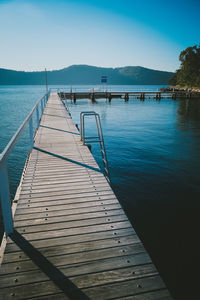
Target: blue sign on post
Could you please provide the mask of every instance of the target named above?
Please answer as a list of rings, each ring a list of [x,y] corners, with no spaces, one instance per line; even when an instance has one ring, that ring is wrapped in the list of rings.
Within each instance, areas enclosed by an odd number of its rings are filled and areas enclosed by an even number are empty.
[[[101,83],[107,83],[107,76],[101,76]]]

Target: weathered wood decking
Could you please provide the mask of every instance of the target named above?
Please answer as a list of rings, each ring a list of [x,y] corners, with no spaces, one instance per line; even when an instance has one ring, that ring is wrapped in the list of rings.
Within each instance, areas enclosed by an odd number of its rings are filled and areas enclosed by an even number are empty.
[[[27,162],[21,182],[17,206],[14,218],[15,231],[8,239],[0,272],[0,299],[112,299],[135,299],[142,300],[171,299],[170,295],[151,260],[127,218],[114,194],[87,147],[82,145],[79,134],[70,116],[56,94],[51,94],[41,120],[40,126],[35,138],[35,146]]]

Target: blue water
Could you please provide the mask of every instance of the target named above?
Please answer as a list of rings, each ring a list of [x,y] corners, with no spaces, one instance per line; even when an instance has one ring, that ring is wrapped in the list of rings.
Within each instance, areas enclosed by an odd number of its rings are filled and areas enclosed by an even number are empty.
[[[199,299],[191,297],[197,290],[198,283],[199,257],[200,249],[199,245],[200,181],[199,175],[200,159],[200,99],[190,100],[178,100],[164,99],[160,101],[150,100],[141,101],[136,99],[125,102],[120,99],[114,99],[109,103],[102,99],[93,104],[86,100],[77,100],[76,104],[66,101],[69,110],[75,123],[79,124],[80,111],[94,110],[100,114],[111,176],[112,186],[133,225],[174,296],[178,299]],[[0,87],[0,150],[2,150],[31,109],[36,101],[44,94],[45,88],[41,86],[14,86],[12,87]],[[8,163],[11,193],[13,198],[28,151],[29,141],[28,132],[25,132]],[[161,86],[109,86],[109,90],[118,91],[125,90],[129,91],[134,90],[157,90]],[[102,165],[99,146],[92,144],[92,152],[100,166]],[[95,135],[96,128],[94,122],[88,118],[86,132],[90,135]],[[87,90],[93,87],[85,86],[75,86],[72,91]],[[185,296],[190,293],[190,298],[183,298],[182,290]]]
[[[42,86],[35,87],[33,86],[0,86],[0,151],[4,151],[3,150],[16,131],[23,122],[27,116],[30,112],[36,102],[43,96],[45,92],[45,88]],[[10,187],[11,197],[13,198],[21,176],[21,173],[23,169],[29,149],[29,132],[27,128],[24,132],[19,142],[15,147],[13,152],[10,157],[8,161],[8,168],[10,183]]]

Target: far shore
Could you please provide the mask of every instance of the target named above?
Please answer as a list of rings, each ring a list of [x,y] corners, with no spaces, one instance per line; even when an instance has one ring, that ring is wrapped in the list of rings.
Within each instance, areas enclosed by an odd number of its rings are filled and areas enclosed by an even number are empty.
[[[166,92],[173,92],[177,91],[178,93],[178,91],[193,92],[200,93],[200,88],[198,87],[189,87],[185,86],[183,87],[177,85],[175,86],[165,87],[160,89],[161,91]]]

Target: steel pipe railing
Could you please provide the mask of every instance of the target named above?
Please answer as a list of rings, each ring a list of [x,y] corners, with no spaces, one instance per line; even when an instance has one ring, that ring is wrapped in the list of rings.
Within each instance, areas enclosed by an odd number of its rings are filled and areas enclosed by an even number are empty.
[[[49,90],[35,105],[25,120],[16,132],[3,151],[0,155],[0,189],[1,207],[2,211],[4,228],[6,236],[7,236],[14,231],[13,223],[11,205],[10,195],[9,188],[9,183],[7,167],[7,161],[13,149],[20,138],[25,129],[27,125],[29,125],[30,147],[30,152],[34,145],[34,135],[39,126],[39,105],[41,105],[41,116],[45,106],[48,100],[50,94]],[[34,133],[33,129],[33,115],[36,110],[36,128]]]

